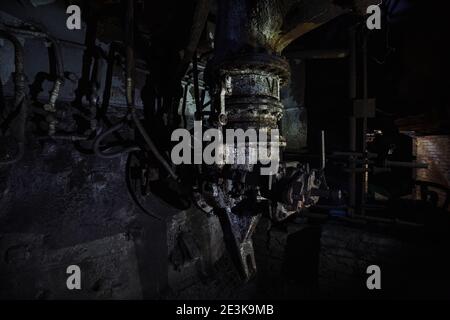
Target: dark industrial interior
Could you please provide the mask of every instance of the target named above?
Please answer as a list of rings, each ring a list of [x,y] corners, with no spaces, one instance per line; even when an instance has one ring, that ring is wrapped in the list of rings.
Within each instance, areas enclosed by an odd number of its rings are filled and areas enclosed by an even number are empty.
[[[1,0],[0,5],[0,299],[150,299],[155,300],[300,299],[450,299],[450,86],[449,14],[442,1],[394,0],[93,0]],[[173,131],[184,127],[195,144],[195,123],[201,121],[201,129],[246,130],[281,133],[278,172],[263,176],[259,164],[175,164],[171,157]],[[68,267],[77,264],[81,271],[81,290],[67,290]],[[368,289],[369,265],[381,269],[381,288]],[[368,28],[368,7],[376,4],[380,10],[380,28]],[[81,28],[69,28],[72,5],[80,9]],[[248,152],[250,142],[241,149]]]

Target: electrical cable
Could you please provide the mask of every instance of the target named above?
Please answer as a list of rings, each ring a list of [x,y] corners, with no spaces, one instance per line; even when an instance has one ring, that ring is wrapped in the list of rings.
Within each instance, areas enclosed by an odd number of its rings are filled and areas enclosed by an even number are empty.
[[[107,153],[101,150],[101,143],[106,137],[114,132],[119,130],[127,124],[123,121],[122,121],[113,126],[106,131],[97,136],[93,144],[93,148],[95,155],[101,158],[106,159],[111,159],[116,158],[121,156],[125,153],[127,153],[140,150],[140,148],[136,146],[132,146],[119,151]]]

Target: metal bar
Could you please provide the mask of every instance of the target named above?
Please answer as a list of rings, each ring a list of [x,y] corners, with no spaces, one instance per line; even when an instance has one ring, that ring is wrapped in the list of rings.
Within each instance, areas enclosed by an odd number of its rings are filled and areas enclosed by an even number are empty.
[[[286,54],[285,54],[288,58],[295,59],[341,59],[345,58],[349,56],[349,51],[344,49],[336,49],[334,50],[312,50],[292,52],[286,52]]]
[[[321,158],[322,162],[321,166],[322,170],[325,169],[326,162],[325,147],[325,132],[323,129],[321,132]]]
[[[429,165],[426,163],[420,163],[408,162],[392,161],[386,160],[385,162],[385,166],[390,167],[400,167],[415,168],[419,168],[428,169]]]
[[[363,51],[362,55],[363,61],[363,71],[362,69],[363,77],[363,102],[364,109],[362,122],[362,140],[361,144],[365,162],[364,167],[367,168],[368,166],[368,158],[366,154],[367,150],[367,143],[366,139],[367,129],[367,112],[366,112],[368,105],[368,63],[367,40],[367,36],[368,35],[364,34],[362,47]],[[367,171],[362,174],[361,195],[361,214],[364,215],[366,210],[364,208],[366,200],[366,196],[368,192],[368,173]]]
[[[376,222],[411,227],[423,227],[424,225],[412,222],[396,219],[392,219],[376,217],[370,216],[354,215],[351,217],[342,217],[336,216],[333,218],[344,220],[350,222],[357,223]],[[302,217],[320,219],[326,219],[330,217],[330,215],[326,213],[320,214],[322,213],[317,213],[303,212],[301,215]]]
[[[356,97],[357,86],[356,81],[356,33],[354,28],[351,28],[349,34],[350,45],[349,72],[349,95],[351,103],[353,108],[353,102]],[[352,216],[356,206],[356,173],[352,170],[349,175],[349,212]],[[349,150],[352,152],[356,152],[356,119],[353,114],[353,109],[349,121]],[[354,170],[356,166],[354,162],[351,157],[349,161],[350,169]]]

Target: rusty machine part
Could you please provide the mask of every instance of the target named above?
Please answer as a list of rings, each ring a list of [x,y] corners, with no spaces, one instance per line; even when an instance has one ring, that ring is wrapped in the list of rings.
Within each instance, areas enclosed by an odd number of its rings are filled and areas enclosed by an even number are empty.
[[[283,115],[283,106],[280,100],[280,88],[290,80],[290,68],[286,59],[281,55],[281,51],[288,42],[287,37],[288,32],[284,32],[285,18],[288,11],[279,1],[251,1],[227,0],[219,1],[218,16],[215,35],[215,47],[214,58],[208,62],[206,74],[212,101],[212,115],[204,126],[224,129],[254,129],[257,133],[264,132],[269,133],[278,129],[278,123]],[[266,176],[260,174],[261,165],[250,164],[246,158],[246,163],[221,166],[202,166],[203,175],[195,193],[195,201],[205,212],[217,214],[221,222],[226,243],[245,280],[251,279],[256,274],[256,267],[252,241],[252,236],[262,215],[266,213],[273,221],[281,221],[318,201],[318,192],[312,192],[324,187],[323,170],[310,170],[308,165],[297,163],[291,164],[281,163],[278,171]],[[263,141],[240,144],[233,141],[231,144],[235,150],[244,148],[246,155],[258,148]],[[270,155],[275,159],[281,159],[281,152],[278,147],[276,155]],[[286,144],[278,135],[278,146],[282,147]]]
[[[212,59],[203,59],[198,45],[209,14],[208,0],[198,0],[193,8],[194,16],[189,37],[177,39],[183,55],[162,60],[167,63],[145,65],[155,82],[142,111],[137,105],[135,94],[137,62],[134,51],[142,50],[146,56],[154,48],[171,51],[172,47],[164,48],[163,38],[153,37],[156,45],[147,51],[136,45],[142,38],[135,27],[140,10],[134,9],[138,2],[127,1],[124,44],[111,43],[108,60],[108,77],[101,107],[99,97],[102,67],[107,54],[94,43],[90,44],[86,60],[94,63],[79,96],[80,118],[88,121],[88,125],[75,133],[59,132],[56,105],[64,79],[64,67],[59,41],[43,31],[32,29],[19,30],[51,42],[56,60],[56,76],[49,100],[43,107],[46,112],[47,131],[43,139],[63,139],[86,142],[89,151],[102,158],[116,158],[128,152],[126,172],[127,183],[133,198],[143,210],[154,217],[163,219],[146,209],[152,206],[151,195],[155,195],[179,209],[184,209],[191,205],[191,198],[206,214],[217,214],[222,224],[225,240],[244,279],[248,280],[257,272],[251,237],[263,213],[277,223],[317,202],[321,189],[327,189],[322,170],[311,170],[307,164],[281,162],[278,170],[268,175],[261,175],[262,165],[249,163],[240,164],[176,166],[170,163],[167,154],[171,144],[161,140],[162,133],[155,134],[158,128],[165,132],[179,127],[178,103],[182,95],[181,85],[191,62],[196,107],[195,120],[201,120],[203,129],[212,128],[242,130],[253,129],[258,133],[276,133],[277,141],[265,141],[266,147],[276,143],[283,148],[285,142],[277,133],[284,109],[280,97],[280,88],[290,81],[290,66],[280,53],[291,41],[343,12],[332,4],[332,0],[324,0],[319,4],[297,0],[218,0],[214,52]],[[19,151],[14,159],[0,160],[0,166],[17,162],[23,155],[25,138],[26,110],[23,70],[23,52],[19,41],[0,29],[0,36],[12,40],[16,50],[16,108],[20,108],[18,140]],[[106,112],[110,99],[113,71],[116,55],[125,57],[126,114],[115,124],[107,119]],[[260,150],[261,141],[252,141],[232,146],[248,155],[251,149]],[[207,90],[211,99],[209,111],[205,111],[204,96]],[[271,159],[281,160],[281,151],[277,149]],[[199,79],[199,70],[206,62],[203,78]],[[88,110],[83,106],[82,97],[88,97]],[[201,96],[199,84],[202,79],[205,84]],[[149,100],[158,101],[158,106],[149,104]],[[128,131],[126,137],[122,137],[119,131]],[[156,58],[167,54],[154,52]],[[110,141],[109,136],[117,137],[116,141]],[[164,71],[170,77],[160,77]],[[185,116],[182,123],[186,127]],[[156,123],[160,126],[151,128]]]
[[[282,17],[275,14],[271,2],[263,1],[256,2],[246,1],[219,1],[218,20],[215,37],[215,56],[208,66],[210,74],[209,83],[212,95],[213,106],[217,113],[218,124],[225,129],[254,129],[258,132],[264,130],[268,132],[273,129],[278,129],[278,121],[282,118],[283,107],[280,100],[280,86],[289,79],[289,65],[285,59],[272,50],[266,35],[273,35],[282,22]],[[249,280],[256,272],[256,266],[252,238],[256,226],[264,210],[261,205],[268,200],[261,194],[259,183],[252,184],[248,178],[258,169],[248,163],[232,166],[229,177],[220,182],[210,182],[209,187],[211,204],[219,216],[227,245],[240,269],[244,279]],[[246,144],[240,147],[233,142],[235,150],[244,146],[246,155],[250,152],[249,148],[257,148],[259,142],[254,145]],[[254,48],[247,48],[251,41]]]

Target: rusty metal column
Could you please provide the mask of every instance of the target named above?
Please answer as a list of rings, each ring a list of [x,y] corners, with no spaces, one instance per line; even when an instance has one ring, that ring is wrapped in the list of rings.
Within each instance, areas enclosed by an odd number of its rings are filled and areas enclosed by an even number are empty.
[[[360,209],[361,211],[361,215],[365,215],[366,196],[368,191],[368,166],[367,143],[366,138],[367,132],[367,127],[368,93],[368,64],[367,57],[368,59],[367,44],[367,36],[365,33],[363,41],[363,51],[362,56],[363,62],[363,69],[362,73],[363,79],[363,86],[364,116],[362,120],[362,152],[364,159],[364,165],[363,163],[364,170],[362,174],[361,181],[362,184],[361,189],[361,205]]]
[[[349,61],[349,95],[351,102],[351,114],[349,118],[349,150],[352,154],[356,152],[356,119],[353,108],[354,102],[356,98],[357,93],[356,74],[356,33],[354,28],[351,28],[349,35],[350,48]],[[354,159],[350,158],[349,165],[350,163],[349,184],[349,214],[353,215],[355,210],[356,204],[356,176],[355,169],[356,165]]]
[[[278,124],[283,114],[283,106],[280,99],[280,87],[290,79],[290,69],[287,60],[281,56],[282,50],[295,39],[344,12],[328,0],[322,2],[294,0],[289,2],[280,0],[219,0],[215,38],[215,49],[214,58],[208,63],[207,72],[214,113],[211,122],[221,128],[242,130],[253,129],[257,132],[277,136]],[[255,203],[259,200],[260,185],[253,184],[246,185],[245,177],[259,174],[259,166],[252,165],[246,159],[245,164],[233,164],[230,169],[232,178],[226,179],[227,184],[222,183],[213,185],[215,204],[224,232],[228,234],[229,243],[237,254],[244,277],[248,279],[256,272],[251,237],[262,210],[255,205],[244,212],[230,210],[249,196]],[[233,142],[227,142],[234,150],[246,155],[250,154],[251,148],[259,148],[259,141],[255,143],[242,143],[242,147]],[[248,188],[233,188],[233,182],[237,180]],[[274,143],[284,146],[284,139],[278,137]],[[270,188],[273,175],[263,182]],[[279,160],[280,156],[271,154],[272,159]]]
[[[218,18],[215,37],[215,55],[209,66],[210,72],[210,84],[214,109],[218,111],[218,124],[225,129],[253,129],[257,132],[278,129],[278,121],[282,118],[283,108],[280,99],[280,86],[290,78],[289,64],[277,51],[277,43],[283,21],[283,16],[278,1],[268,0],[224,0],[219,2]],[[232,190],[217,190],[224,200],[217,211],[221,222],[228,248],[240,267],[243,278],[247,280],[254,276],[256,272],[256,264],[253,250],[252,235],[262,214],[255,208],[247,214],[238,213],[231,209],[230,205],[234,202],[230,195]],[[255,167],[246,161],[245,164],[232,165],[237,175],[244,172],[252,173]],[[240,146],[233,142],[235,151],[245,147],[245,154],[250,154],[250,148],[258,148],[257,141]]]

